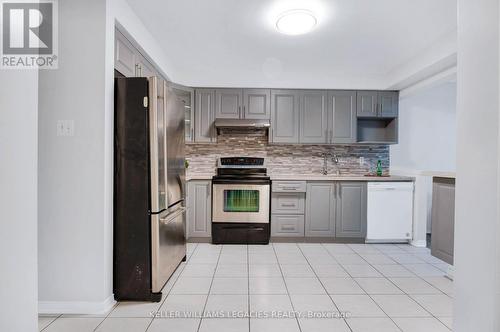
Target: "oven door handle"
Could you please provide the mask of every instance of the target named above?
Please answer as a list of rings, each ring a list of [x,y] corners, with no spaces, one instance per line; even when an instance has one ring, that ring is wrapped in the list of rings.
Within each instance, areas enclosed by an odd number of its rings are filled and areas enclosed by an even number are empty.
[[[226,229],[246,229],[254,231],[263,231],[264,229],[264,227],[258,226],[240,225],[234,224],[236,225],[224,225],[223,228]]]
[[[243,180],[245,181],[239,180],[232,180],[226,179],[228,180],[222,179],[213,179],[212,182],[214,184],[225,184],[244,185],[269,185],[270,187],[271,182],[268,180]]]

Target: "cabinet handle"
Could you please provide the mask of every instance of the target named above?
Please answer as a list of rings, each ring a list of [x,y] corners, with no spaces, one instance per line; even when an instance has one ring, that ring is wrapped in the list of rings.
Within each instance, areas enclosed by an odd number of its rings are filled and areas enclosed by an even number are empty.
[[[327,129],[325,129],[325,139],[326,143],[329,143],[329,130]]]
[[[282,225],[281,228],[281,229],[286,231],[287,230],[295,230],[295,227],[293,226]]]
[[[291,187],[282,187],[283,190],[290,190],[294,191],[298,189],[299,188]]]
[[[284,203],[280,205],[283,207],[293,207],[297,206],[293,203]]]
[[[245,118],[246,106],[243,106],[243,111],[242,118],[244,119]]]
[[[241,106],[238,106],[238,117],[241,118]]]
[[[192,126],[191,131],[191,137],[190,138],[193,143],[194,141],[194,129]],[[193,125],[192,123],[191,125]]]
[[[333,130],[332,128],[329,132],[330,139],[330,143],[333,143]]]

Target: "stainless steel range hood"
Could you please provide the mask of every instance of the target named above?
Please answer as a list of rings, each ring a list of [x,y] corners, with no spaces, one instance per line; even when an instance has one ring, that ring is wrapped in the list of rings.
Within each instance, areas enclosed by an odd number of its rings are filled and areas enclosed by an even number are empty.
[[[259,119],[215,119],[215,127],[218,128],[270,128],[270,121],[266,119],[267,120]]]

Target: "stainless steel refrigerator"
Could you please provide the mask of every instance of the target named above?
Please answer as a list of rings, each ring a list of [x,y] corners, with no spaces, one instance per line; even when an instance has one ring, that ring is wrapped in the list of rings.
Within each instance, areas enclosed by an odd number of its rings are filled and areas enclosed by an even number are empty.
[[[115,78],[114,191],[114,295],[116,300],[129,300],[160,301],[162,288],[186,255],[184,191],[185,186],[184,119],[184,106],[167,82],[156,77],[149,78]]]

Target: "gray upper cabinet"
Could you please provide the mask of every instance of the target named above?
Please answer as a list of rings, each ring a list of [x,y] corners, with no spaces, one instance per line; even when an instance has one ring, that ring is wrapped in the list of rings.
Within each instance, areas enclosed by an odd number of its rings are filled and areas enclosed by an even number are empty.
[[[270,106],[270,89],[243,89],[243,110],[242,114],[244,119],[270,119],[271,115]]]
[[[327,105],[328,95],[326,91],[317,91],[312,90],[308,91],[301,91],[299,96],[300,108],[300,124],[299,126],[300,130],[299,143],[311,143],[322,144],[327,143],[328,133],[328,109]]]
[[[215,111],[215,89],[195,89],[195,122],[194,126],[195,130],[194,141],[201,143],[211,143],[216,141],[214,125]]]
[[[384,91],[379,93],[379,117],[397,117],[398,115],[399,94],[395,91]]]
[[[155,68],[119,30],[115,30],[115,69],[126,77],[150,77],[155,76],[162,77],[157,72]]]
[[[292,90],[271,90],[271,123],[270,142],[275,143],[299,143],[299,92]]]
[[[357,117],[378,117],[378,92],[374,91],[357,91]]]
[[[367,210],[366,199],[367,194],[366,190],[366,182],[340,182],[336,184],[336,200],[337,204],[335,221],[336,225],[336,237],[363,238],[366,236],[366,228],[367,218],[366,214]]]
[[[328,94],[329,125],[328,134],[329,132],[328,143],[338,143],[342,144],[353,143],[357,142],[357,128],[356,91],[330,91]]]
[[[187,237],[211,237],[211,181],[188,181],[187,204]]]
[[[305,223],[305,236],[314,237],[335,237],[335,215],[336,206],[335,191],[336,185],[332,182],[311,182],[307,184],[306,202]]]
[[[135,47],[117,30],[115,30],[115,69],[123,75],[127,77],[136,77],[136,67],[137,61],[136,56],[137,56]]]
[[[241,89],[215,89],[216,106],[216,110],[215,117],[218,119],[237,119],[241,117],[241,113],[243,94]]]
[[[139,77],[147,77],[158,76],[154,68],[147,59],[140,55],[138,58],[136,70],[136,76]]]
[[[270,119],[270,89],[216,89],[216,113],[215,115],[217,119]]]
[[[357,91],[357,116],[364,118],[394,118],[398,116],[399,93],[396,91]]]

